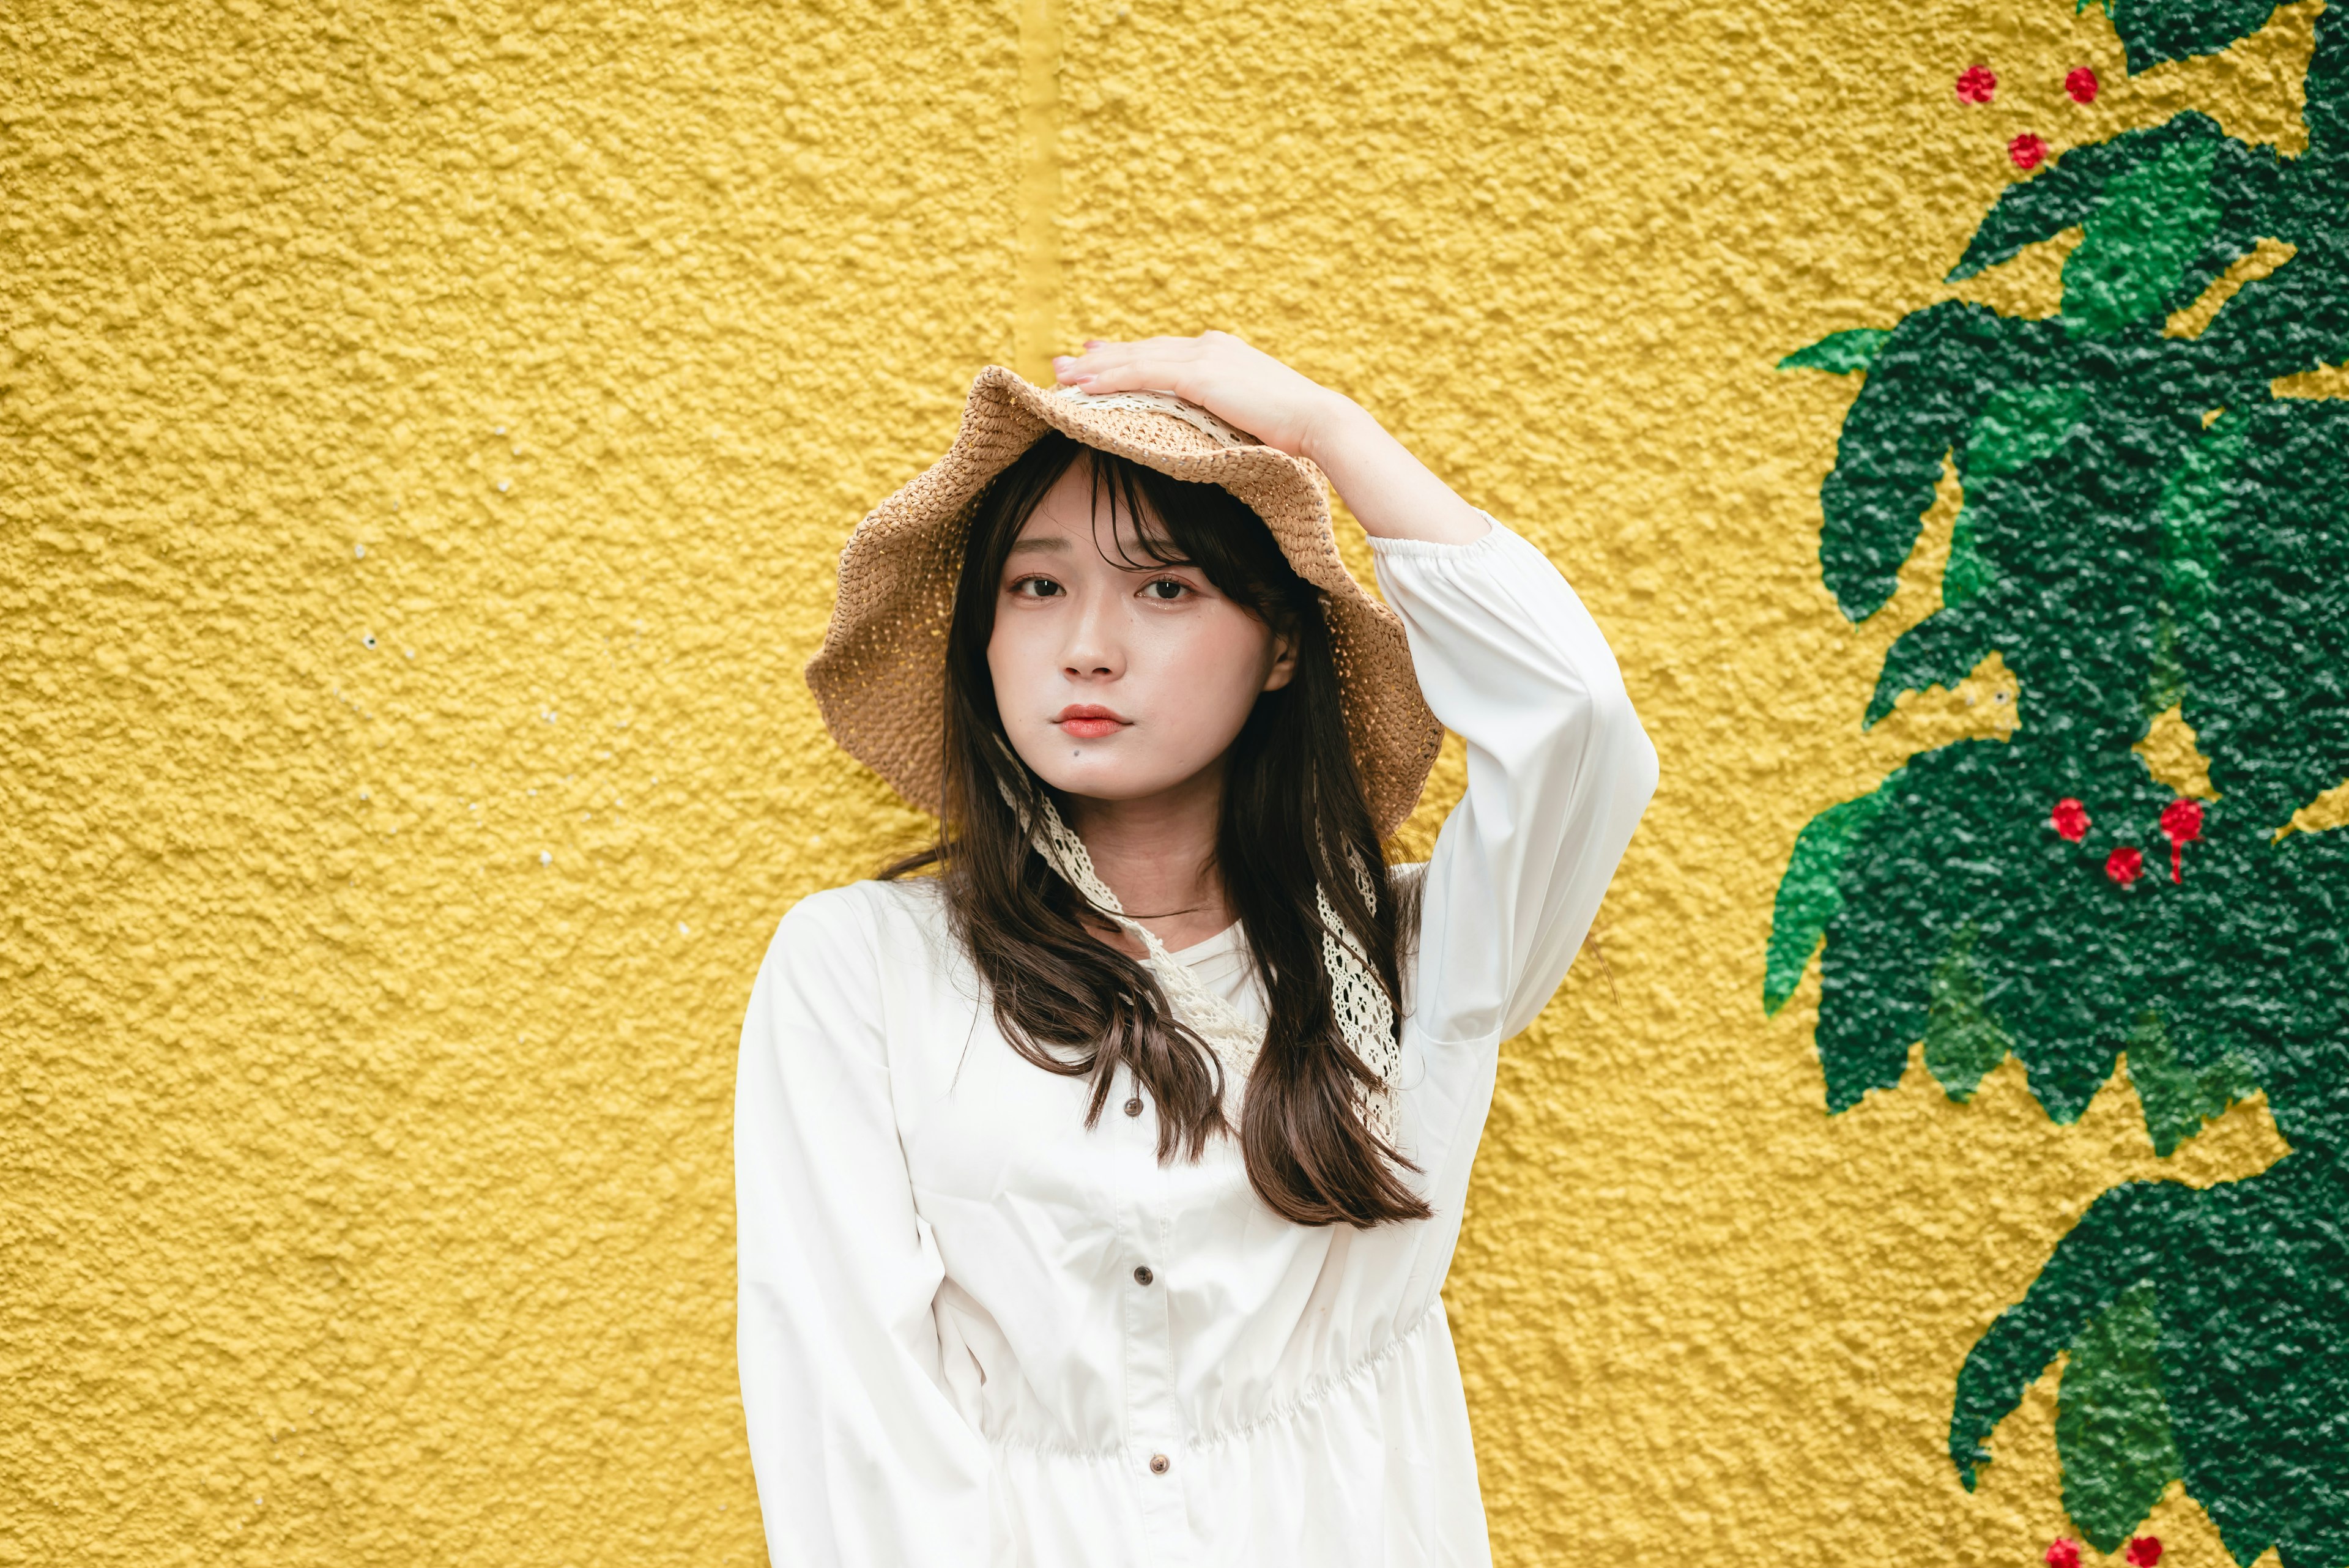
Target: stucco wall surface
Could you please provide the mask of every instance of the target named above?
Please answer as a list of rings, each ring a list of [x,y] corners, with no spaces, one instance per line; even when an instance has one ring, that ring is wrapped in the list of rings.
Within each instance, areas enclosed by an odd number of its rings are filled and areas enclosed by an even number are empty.
[[[1958,284],[1945,279],[2002,191],[2064,173],[2066,154],[2198,109],[2231,142],[2300,160],[2320,0],[2249,17],[2237,42],[2160,62],[2124,58],[2131,17],[2043,0],[1639,7],[1065,0],[966,4],[77,6],[26,0],[0,20],[0,1562],[564,1564],[762,1561],[733,1367],[730,1118],[735,1033],[760,952],[794,898],[869,871],[923,823],[827,743],[799,672],[822,635],[837,547],[863,511],[945,449],[972,373],[1097,336],[1227,327],[1363,400],[1455,485],[1547,550],[1611,636],[1663,774],[1588,950],[1539,1023],[1508,1046],[1449,1296],[1499,1563],[1895,1557],[2025,1567],[2082,1532],[2079,1465],[2058,1458],[2057,1370],[2034,1371],[1971,1490],[1949,1453],[1952,1390],[1972,1347],[2108,1189],[2148,1178],[2206,1189],[2258,1177],[2295,1147],[2249,1080],[2171,1127],[2119,1072],[2054,1115],[2023,1044],[1957,1094],[1906,1036],[1889,1079],[1837,1097],[1816,962],[1763,1006],[1781,882],[1806,824],[1927,752],[2029,730],[2030,679],[1993,647],[1860,723],[1895,637],[1945,605],[1964,475],[1947,471],[1862,616],[1822,578],[1822,493],[1871,360],[1780,370],[1804,346],[1963,299],[2020,322],[2059,317],[2077,220]],[[2204,1498],[2168,1478],[2137,1525],[2180,1568],[2229,1561]],[[2192,703],[2143,724],[2146,777],[2198,800]],[[1423,846],[1459,780],[1450,753],[1404,840]],[[2284,392],[2340,392],[2313,359]]]

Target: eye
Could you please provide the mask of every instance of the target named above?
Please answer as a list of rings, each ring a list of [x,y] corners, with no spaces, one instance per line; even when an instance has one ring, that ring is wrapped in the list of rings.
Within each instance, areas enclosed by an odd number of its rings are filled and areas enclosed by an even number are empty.
[[[1144,584],[1140,591],[1143,597],[1161,602],[1172,602],[1196,592],[1190,585],[1179,579],[1163,576]]]
[[[1059,596],[1065,592],[1063,587],[1047,576],[1030,576],[1016,579],[1008,586],[1007,592],[1016,597],[1026,597],[1040,598]]]

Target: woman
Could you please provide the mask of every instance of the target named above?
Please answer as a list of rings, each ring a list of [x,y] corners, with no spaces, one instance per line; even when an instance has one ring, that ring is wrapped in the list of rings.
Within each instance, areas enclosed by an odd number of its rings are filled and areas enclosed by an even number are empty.
[[[1547,559],[1438,481],[1356,405],[1226,335],[1087,345],[1046,392],[998,368],[978,377],[953,451],[867,517],[842,556],[839,606],[809,677],[835,740],[942,820],[936,848],[875,880],[811,896],[783,918],[757,978],[743,1031],[737,1106],[740,1379],[771,1554],[778,1563],[927,1568],[1481,1563],[1489,1560],[1461,1383],[1439,1296],[1503,1039],[1529,1024],[1564,974],[1655,784],[1655,762],[1600,633]],[[1390,868],[1380,847],[1419,794],[1444,725],[1466,740],[1469,783],[1424,867]],[[1355,586],[1337,557],[1323,474],[1367,530],[1387,608]]]

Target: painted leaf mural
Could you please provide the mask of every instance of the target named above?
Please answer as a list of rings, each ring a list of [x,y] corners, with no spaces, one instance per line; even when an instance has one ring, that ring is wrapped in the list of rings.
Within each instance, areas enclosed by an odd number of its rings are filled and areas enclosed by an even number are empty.
[[[2011,1052],[2049,1116],[2069,1123],[2126,1060],[2157,1151],[2166,1156],[2232,1102],[2261,1092],[2292,1152],[2260,1175],[2208,1188],[2136,1182],[2104,1193],[1971,1350],[1954,1388],[1949,1457],[1971,1488],[1998,1424],[2063,1356],[2057,1432],[2065,1506],[2083,1540],[2118,1551],[2174,1480],[2181,1480],[2243,1564],[2275,1548],[2285,1568],[2349,1565],[2349,829],[2297,831],[2310,802],[2349,781],[2349,402],[2278,397],[2272,382],[2349,359],[2349,11],[2322,12],[2303,88],[2307,148],[2293,157],[2237,140],[2197,112],[2067,151],[2013,183],[1984,217],[1951,276],[1959,280],[2075,226],[2058,316],[2034,321],[1952,301],[1796,350],[1784,368],[1864,376],[1822,491],[1821,576],[1847,618],[1866,618],[1888,601],[1948,464],[1964,490],[1938,610],[1894,641],[1861,722],[1872,726],[1908,691],[1957,681],[1994,651],[2019,681],[2012,738],[1963,741],[1914,756],[1868,795],[1829,807],[1801,834],[1780,887],[1766,964],[1764,1008],[1776,1012],[1820,952],[1819,1053],[1831,1111],[1899,1082],[1916,1042],[1942,1090],[1961,1101]],[[2227,47],[2270,19],[2268,0],[2108,0],[2131,71]],[[2139,751],[2157,722],[2185,724],[2208,763],[2209,787],[2184,795],[2152,775]],[[2210,311],[2196,302],[2250,257],[2266,267]]]

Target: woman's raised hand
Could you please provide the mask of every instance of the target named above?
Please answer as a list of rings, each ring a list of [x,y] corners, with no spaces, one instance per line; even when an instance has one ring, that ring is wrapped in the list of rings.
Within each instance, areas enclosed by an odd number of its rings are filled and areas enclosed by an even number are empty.
[[[1230,334],[1211,330],[1192,337],[1157,337],[1126,343],[1088,338],[1081,355],[1055,357],[1053,364],[1058,381],[1096,393],[1146,389],[1172,391],[1200,405],[1229,423],[1292,455],[1307,455],[1319,430],[1353,406],[1349,400]]]
[[[1279,451],[1308,459],[1321,468],[1362,526],[1371,535],[1445,544],[1472,543],[1489,530],[1485,514],[1461,499],[1353,400],[1316,382],[1230,334],[1211,330],[1192,337],[1158,337],[1125,343],[1088,338],[1082,354],[1054,358],[1056,380],[1094,394],[1143,389],[1174,391]]]

